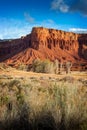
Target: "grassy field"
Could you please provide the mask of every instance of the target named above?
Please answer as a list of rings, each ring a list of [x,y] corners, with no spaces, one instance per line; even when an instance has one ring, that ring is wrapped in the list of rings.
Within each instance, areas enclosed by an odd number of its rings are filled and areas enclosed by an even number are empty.
[[[0,130],[87,130],[87,72],[71,72],[71,74],[64,74],[64,73],[60,75],[50,74],[34,73],[32,72],[20,71],[10,67],[6,68],[0,67]]]

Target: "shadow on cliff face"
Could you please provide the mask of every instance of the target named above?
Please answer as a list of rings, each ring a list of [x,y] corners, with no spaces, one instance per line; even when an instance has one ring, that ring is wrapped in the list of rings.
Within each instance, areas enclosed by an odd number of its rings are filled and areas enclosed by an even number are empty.
[[[80,58],[84,60],[83,61],[87,60],[87,37],[86,39],[87,34],[79,35],[78,41],[78,43],[76,39],[76,41],[77,45],[79,42],[79,47],[80,48],[76,47],[76,56],[78,53],[79,57],[79,60],[75,55],[75,54],[73,55],[69,50],[69,43],[71,47],[72,43],[73,45],[73,40],[70,44],[70,41],[66,42],[65,41],[60,39],[59,43],[58,40],[54,38],[54,36],[50,39],[47,40],[47,42],[46,44],[44,40],[44,44],[43,46],[43,41],[40,41],[41,39],[38,40],[37,34],[36,36],[35,34],[33,38],[32,36],[32,33],[30,34],[25,37],[19,39],[13,40],[4,41],[2,42],[1,40],[0,45],[0,62],[2,62],[8,59],[9,59],[9,64],[12,66],[14,66],[14,63],[15,65],[17,60],[21,61],[20,60],[26,63],[29,63],[29,59],[33,59],[32,60],[36,57],[49,58],[49,56],[52,61],[51,57],[53,56],[55,59],[57,55],[57,58],[62,58],[64,55],[65,54],[66,54],[64,58],[69,57],[69,60],[71,56],[75,61],[75,62],[79,61]],[[60,51],[59,50],[60,55],[57,54],[55,50],[55,52],[49,51],[49,53],[44,55],[44,52],[42,48],[44,47],[48,47],[48,49],[51,49],[51,44],[53,44],[52,47],[55,48],[57,43],[59,44],[57,46]],[[41,47],[40,54],[39,54],[37,50],[36,52],[34,55],[31,51],[27,51],[29,52],[29,55],[25,49],[32,48],[34,48],[32,49],[38,50],[38,41],[42,42],[41,43]],[[63,49],[65,45],[66,43],[66,47],[65,47],[67,54],[66,53],[62,53],[64,52]],[[22,54],[18,54],[21,52],[23,52]],[[77,67],[76,69],[78,69],[78,64]],[[35,37],[37,38],[34,39],[34,37]],[[48,45],[48,46],[46,45],[47,43]],[[41,54],[42,52],[42,56]],[[74,48],[75,50],[75,47]],[[45,51],[46,53],[46,50]],[[11,58],[13,59],[10,59]],[[82,60],[81,61],[82,63]]]
[[[11,40],[3,41],[0,42],[0,62],[2,62],[12,57],[21,52],[30,47],[31,47],[31,43],[29,35],[27,39],[27,37],[23,39],[20,38],[20,39]]]
[[[78,53],[80,57],[86,60],[87,60],[87,34],[83,34],[85,35],[80,36],[78,39],[79,44]]]

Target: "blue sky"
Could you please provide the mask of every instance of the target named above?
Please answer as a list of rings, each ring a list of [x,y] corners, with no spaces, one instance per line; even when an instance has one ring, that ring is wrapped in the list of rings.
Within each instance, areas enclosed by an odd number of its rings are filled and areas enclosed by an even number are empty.
[[[33,26],[41,26],[49,28],[53,28],[61,30],[76,32],[81,32],[86,33],[87,31],[87,1],[85,0],[0,0],[0,39],[6,39],[13,38],[17,38],[30,33]]]

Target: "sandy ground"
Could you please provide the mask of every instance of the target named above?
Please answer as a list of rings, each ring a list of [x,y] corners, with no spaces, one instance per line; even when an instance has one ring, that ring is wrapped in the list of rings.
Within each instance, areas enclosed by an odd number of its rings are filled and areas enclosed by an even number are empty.
[[[50,78],[62,78],[66,76],[70,76],[76,78],[76,79],[81,78],[87,79],[87,71],[83,72],[77,72],[79,71],[73,72],[72,72],[69,74],[65,74],[65,72],[61,74],[56,75],[58,74],[51,74],[39,73],[29,72],[13,69],[15,68],[9,68],[7,69],[0,69],[0,75],[6,75],[14,77],[21,77],[26,78],[33,77],[40,78],[41,77],[48,78],[52,77]]]

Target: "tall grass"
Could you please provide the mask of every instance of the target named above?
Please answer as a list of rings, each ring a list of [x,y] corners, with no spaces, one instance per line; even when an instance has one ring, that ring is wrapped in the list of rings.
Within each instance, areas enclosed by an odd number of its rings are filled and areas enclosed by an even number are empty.
[[[5,79],[0,80],[0,129],[3,130],[20,130],[18,129],[27,130],[49,130],[47,129],[54,130],[86,130],[87,128],[87,87],[77,81],[73,81],[73,83],[71,83],[67,81],[59,81],[57,82],[49,80],[45,81],[37,80],[30,79],[32,80],[13,79],[9,80],[11,81]],[[3,85],[4,80],[6,81]]]

